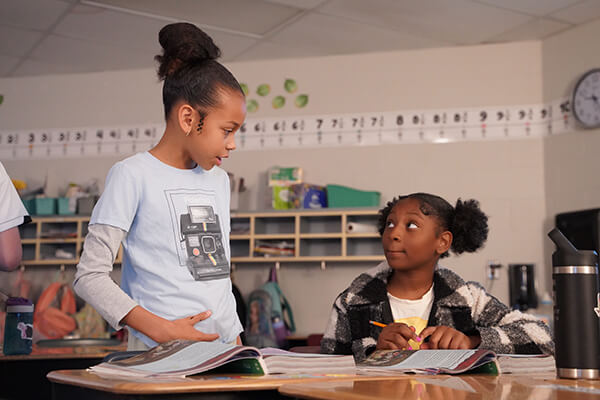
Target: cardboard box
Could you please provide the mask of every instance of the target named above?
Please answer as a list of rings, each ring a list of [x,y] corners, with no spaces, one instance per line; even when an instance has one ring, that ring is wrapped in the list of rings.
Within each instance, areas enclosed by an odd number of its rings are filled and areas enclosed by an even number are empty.
[[[302,168],[296,167],[273,167],[269,169],[268,176],[268,186],[272,187],[279,186],[288,186],[294,184],[301,183],[303,180],[303,173]]]
[[[92,212],[95,205],[98,200],[98,196],[91,196],[87,197],[82,197],[77,199],[77,214],[82,215],[91,215]]]

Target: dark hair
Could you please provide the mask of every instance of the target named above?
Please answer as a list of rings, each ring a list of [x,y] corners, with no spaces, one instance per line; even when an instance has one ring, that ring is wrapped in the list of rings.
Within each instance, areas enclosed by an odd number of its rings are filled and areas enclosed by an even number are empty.
[[[488,232],[487,215],[482,212],[479,206],[479,202],[473,199],[464,201],[458,199],[454,207],[444,199],[438,196],[426,193],[415,193],[395,198],[379,211],[378,224],[378,231],[382,236],[385,229],[388,216],[396,204],[401,201],[407,199],[414,199],[420,202],[420,211],[425,215],[433,217],[438,221],[439,233],[446,231],[451,231],[453,238],[451,249],[455,254],[460,254],[464,252],[473,252],[481,248],[487,239]],[[441,257],[441,259],[450,255],[446,251]]]
[[[182,99],[199,110],[202,116],[205,116],[209,109],[218,105],[219,99],[218,94],[220,90],[227,89],[238,91],[243,97],[243,92],[238,82],[231,72],[216,60],[221,55],[221,51],[207,34],[193,24],[187,23],[175,23],[164,26],[159,33],[159,42],[163,49],[162,55],[155,56],[155,60],[159,63],[158,76],[160,80],[164,80],[163,91],[163,101],[166,119],[176,102]]]

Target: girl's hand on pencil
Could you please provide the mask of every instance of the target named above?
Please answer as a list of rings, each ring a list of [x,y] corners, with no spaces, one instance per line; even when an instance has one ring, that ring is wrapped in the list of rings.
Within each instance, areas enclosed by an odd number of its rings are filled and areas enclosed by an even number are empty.
[[[416,334],[413,328],[403,323],[392,323],[383,328],[378,338],[376,349],[379,350],[396,350],[400,349],[405,350],[412,350],[412,347],[407,343],[411,339],[418,342],[421,340]]]
[[[424,329],[420,334],[421,338],[424,340],[428,338],[420,347],[422,349],[472,349],[478,347],[481,341],[480,336],[468,336],[459,331],[447,326],[431,326]]]

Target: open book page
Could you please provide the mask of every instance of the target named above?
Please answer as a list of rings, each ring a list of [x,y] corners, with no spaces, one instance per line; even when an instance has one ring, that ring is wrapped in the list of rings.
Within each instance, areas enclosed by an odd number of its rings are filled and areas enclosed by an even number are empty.
[[[184,376],[204,372],[234,361],[244,359],[260,359],[260,352],[256,348],[216,342],[203,342],[180,340],[174,340],[157,346],[146,352],[130,358],[101,364],[91,367],[91,371],[106,373],[112,373],[130,376],[149,376],[153,375],[170,376]]]
[[[497,357],[498,364],[500,368],[500,372],[504,374],[517,373],[529,373],[552,372],[556,371],[555,360],[553,356],[544,354],[536,355],[510,354],[498,354]]]
[[[266,347],[260,349],[261,354],[265,357],[270,356],[288,356],[296,358],[323,358],[342,357],[344,356],[332,354],[312,353],[294,352],[272,347]]]
[[[340,355],[313,353],[306,353],[292,352],[275,348],[262,348],[260,350],[269,374],[276,374],[280,373],[287,374],[298,373],[325,374],[329,373],[342,374],[352,374],[356,373],[356,365],[352,355]]]
[[[495,360],[495,353],[485,350],[378,350],[373,353],[365,360],[358,364],[359,372],[394,373],[427,373],[431,374],[442,373],[460,373],[471,370]]]
[[[93,372],[134,377],[154,376],[159,377],[181,377],[209,371],[216,373],[258,374],[262,375],[283,373],[290,374],[301,373],[322,374],[326,373],[345,374],[355,374],[355,368],[354,358],[350,355],[331,355],[290,352],[272,348],[258,349],[254,347],[214,342],[203,342],[176,340],[156,346],[148,351],[129,358],[106,362],[97,365],[90,368]]]

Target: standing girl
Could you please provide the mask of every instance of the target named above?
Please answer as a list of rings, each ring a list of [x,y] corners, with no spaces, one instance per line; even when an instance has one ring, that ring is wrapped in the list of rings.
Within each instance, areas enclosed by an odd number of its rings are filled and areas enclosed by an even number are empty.
[[[386,261],[356,278],[349,287],[337,297],[321,346],[324,353],[353,354],[359,362],[376,349],[489,349],[499,353],[553,353],[554,346],[549,328],[539,319],[509,308],[494,297],[488,294],[482,286],[474,282],[466,282],[453,272],[438,266],[439,259],[447,256],[450,249],[457,254],[476,251],[483,246],[488,234],[487,216],[480,210],[477,200],[457,201],[455,208],[439,196],[423,193],[415,193],[395,199],[380,211],[379,226]]]
[[[127,326],[130,332],[128,349],[133,350],[143,349],[174,339],[236,341],[242,329],[237,313],[229,275],[230,190],[228,175],[219,166],[235,147],[234,135],[245,119],[245,99],[240,85],[231,73],[217,61],[220,51],[209,36],[191,23],[175,23],[163,27],[158,36],[164,54],[155,57],[159,63],[158,76],[164,81],[163,95],[166,129],[159,143],[148,152],[139,153],[115,164],[108,173],[105,189],[91,216],[89,230],[75,278],[74,287],[78,295],[88,302],[116,329]],[[121,242],[123,246],[121,287],[112,281],[109,275]]]

